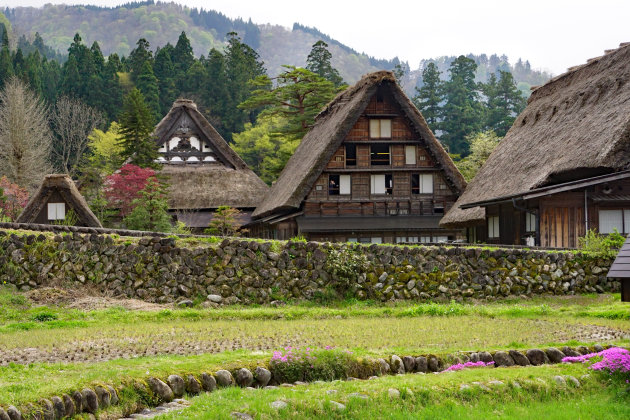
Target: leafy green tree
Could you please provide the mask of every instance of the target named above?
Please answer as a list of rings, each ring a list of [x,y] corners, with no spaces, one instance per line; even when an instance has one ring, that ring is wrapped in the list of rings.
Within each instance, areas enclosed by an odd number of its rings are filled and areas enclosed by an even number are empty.
[[[6,47],[9,48],[9,34],[7,29],[4,23],[0,23],[1,41],[1,43],[2,47]]]
[[[152,66],[150,61],[145,61],[143,65],[141,73],[136,77],[136,86],[143,96],[147,105],[151,110],[155,120],[159,120],[161,114],[160,110],[159,93],[158,80],[154,74]]]
[[[256,174],[260,176],[263,181],[270,185],[275,181],[294,152],[302,139],[278,134],[279,130],[286,125],[285,119],[278,115],[268,116],[260,115],[255,125],[247,123],[243,132],[234,134],[232,147],[237,152]]]
[[[494,149],[499,143],[501,139],[492,131],[486,131],[469,136],[468,141],[470,144],[470,153],[467,157],[455,162],[456,165],[464,177],[468,182],[472,180],[476,174],[488,158]]]
[[[147,105],[141,92],[135,87],[124,99],[123,104],[123,108],[119,118],[120,126],[121,145],[123,150],[122,155],[124,159],[131,158],[131,163],[143,167],[157,167],[155,161],[158,157],[157,150],[157,146],[151,134],[154,127],[154,118],[151,110]]]
[[[445,102],[442,112],[440,128],[442,132],[440,139],[449,149],[450,153],[466,156],[469,151],[469,145],[466,139],[470,134],[480,131],[483,125],[483,107],[479,100],[479,88],[475,80],[475,71],[477,66],[473,60],[460,55],[451,65],[449,69],[450,79],[444,83],[444,94]]]
[[[131,212],[124,220],[125,226],[129,229],[162,232],[167,232],[171,231],[171,218],[168,213],[168,192],[166,184],[159,181],[156,177],[152,177],[147,180],[147,185],[140,193],[140,198],[135,200],[132,204],[134,208]]]
[[[238,236],[246,230],[239,230],[241,225],[237,219],[243,213],[239,210],[228,206],[219,206],[213,214],[213,217],[208,228],[203,232],[211,235],[215,235],[223,237],[232,237]]]
[[[122,156],[123,150],[121,143],[120,130],[120,125],[114,121],[110,125],[107,131],[103,131],[99,129],[95,129],[88,137],[88,143],[91,153],[88,158],[89,165],[97,169],[105,175],[109,175],[121,167],[123,160]]]
[[[482,85],[482,90],[486,98],[486,120],[485,124],[487,129],[495,131],[499,137],[503,137],[507,132],[520,112],[526,107],[526,101],[517,86],[511,73],[503,71],[499,71],[499,80],[494,73],[490,75],[488,82]]]
[[[265,107],[260,115],[281,115],[286,121],[286,125],[280,128],[279,133],[301,139],[312,126],[316,116],[321,110],[335,95],[337,91],[333,83],[306,69],[289,66],[283,66],[286,70],[276,77],[272,79],[265,75],[259,76],[249,83],[257,89],[252,92],[251,97],[238,106],[239,108],[253,110]]]
[[[429,126],[434,133],[439,128],[438,124],[441,111],[441,103],[443,99],[443,83],[440,79],[440,72],[434,62],[430,62],[423,70],[422,75],[422,79],[423,85],[419,88],[415,88],[416,94],[412,99],[413,102],[423,115]]]
[[[333,83],[335,87],[339,87],[344,84],[343,79],[337,70],[332,66],[331,62],[332,54],[327,50],[328,44],[321,40],[318,40],[313,46],[307,58],[307,62],[306,69],[320,76]]]

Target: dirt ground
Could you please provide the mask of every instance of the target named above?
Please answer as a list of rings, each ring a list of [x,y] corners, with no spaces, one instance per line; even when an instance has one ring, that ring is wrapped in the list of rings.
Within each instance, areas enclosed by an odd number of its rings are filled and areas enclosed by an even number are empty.
[[[117,298],[100,295],[97,290],[90,290],[86,288],[73,290],[58,288],[47,287],[29,291],[24,294],[29,299],[36,305],[48,305],[61,306],[86,311],[104,309],[111,307],[121,307],[130,310],[155,311],[173,307],[172,305],[151,303],[136,299],[122,298]]]

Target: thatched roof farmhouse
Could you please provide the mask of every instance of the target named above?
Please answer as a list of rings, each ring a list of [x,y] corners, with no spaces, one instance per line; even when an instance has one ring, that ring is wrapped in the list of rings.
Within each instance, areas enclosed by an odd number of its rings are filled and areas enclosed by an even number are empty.
[[[551,246],[575,246],[577,237],[587,228],[596,228],[599,221],[598,208],[588,208],[588,204],[605,203],[619,207],[630,203],[630,189],[622,185],[612,184],[628,177],[620,172],[630,168],[630,44],[621,44],[619,48],[607,51],[604,55],[590,60],[584,65],[574,67],[543,85],[534,89],[525,110],[520,114],[509,131],[454,206],[440,222],[443,227],[460,227],[487,226],[490,208],[494,208],[494,215],[523,212],[531,214],[529,231],[525,230],[523,213],[520,221],[505,216],[501,222],[493,220],[497,228],[509,230],[510,224],[518,227],[509,238],[498,235],[503,243],[520,243],[524,234],[534,232],[534,216],[542,226],[537,232],[539,243]],[[539,203],[543,196],[561,203],[552,206]],[[603,196],[595,186],[607,184]],[[544,229],[558,229],[558,224],[567,225],[552,234]],[[559,207],[567,209],[566,214],[558,216]],[[572,197],[559,195],[573,191]]]
[[[249,220],[249,216],[256,206],[261,202],[268,187],[229,146],[222,137],[199,111],[195,103],[186,99],[178,99],[167,114],[154,129],[154,136],[159,147],[159,161],[162,165],[161,173],[167,176],[169,187],[169,208],[190,227],[200,228],[207,227],[212,213],[217,207],[225,205],[241,209],[246,216],[244,221]]]
[[[317,115],[314,126],[305,136],[274,185],[253,214],[254,221],[276,232],[273,236],[279,237],[301,233],[320,240],[343,240],[370,239],[388,241],[396,237],[415,240],[424,235],[430,241],[437,237],[453,239],[456,232],[438,228],[438,221],[466,186],[465,181],[444,149],[434,136],[421,114],[400,88],[391,72],[381,71],[365,76],[353,86],[341,93]],[[272,225],[280,221],[294,223],[280,236]],[[341,190],[328,187],[341,182]],[[418,185],[419,179],[424,181],[424,188]]]
[[[72,212],[76,218],[74,226],[92,227],[99,228],[103,226],[91,210],[85,199],[78,190],[73,180],[67,174],[52,174],[46,176],[38,189],[30,199],[23,211],[18,217],[16,223],[35,223],[40,224],[65,223],[69,222],[68,215]]]

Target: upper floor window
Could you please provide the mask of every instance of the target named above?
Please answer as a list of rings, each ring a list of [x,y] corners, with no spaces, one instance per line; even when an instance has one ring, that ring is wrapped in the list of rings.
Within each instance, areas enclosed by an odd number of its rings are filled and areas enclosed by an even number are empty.
[[[429,194],[433,193],[433,174],[411,174],[411,190],[412,194]]]
[[[379,165],[390,165],[391,163],[390,156],[391,158],[390,151],[390,146],[386,144],[374,144],[370,146],[370,161],[372,166]]]
[[[405,148],[405,164],[410,165],[415,165],[416,163],[416,150],[417,150],[415,145],[406,145]]]
[[[392,128],[391,119],[370,119],[369,133],[369,137],[374,139],[377,138],[392,138]]]
[[[356,144],[346,144],[345,146],[345,150],[346,166],[356,166],[357,162],[356,148]]]

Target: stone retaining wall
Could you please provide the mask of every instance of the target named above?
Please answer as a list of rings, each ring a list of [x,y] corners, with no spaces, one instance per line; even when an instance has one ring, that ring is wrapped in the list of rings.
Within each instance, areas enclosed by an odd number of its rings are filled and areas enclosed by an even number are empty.
[[[611,261],[573,252],[555,252],[521,249],[468,248],[441,246],[403,246],[264,241],[237,239],[226,239],[214,244],[206,238],[144,237],[128,238],[115,235],[70,233],[60,234],[0,230],[0,282],[16,286],[21,291],[52,285],[73,287],[90,285],[109,295],[130,297],[157,302],[169,302],[200,297],[207,299],[208,305],[242,303],[265,303],[286,299],[310,299],[354,296],[363,299],[391,300],[398,299],[460,300],[464,298],[493,298],[512,295],[566,294],[619,291],[620,283],[605,278]]]
[[[161,403],[168,403],[185,395],[191,396],[231,386],[263,388],[275,388],[279,386],[307,385],[307,382],[288,383],[276,374],[272,363],[251,370],[246,367],[202,373],[198,375],[182,375],[172,374],[165,378],[148,377],[143,380],[138,379],[126,384],[117,384],[117,388],[107,384],[103,384],[40,400],[38,404],[25,404],[21,410],[14,406],[0,407],[0,419],[18,420],[35,419],[53,420],[73,417],[82,413],[96,413],[118,403],[120,393],[127,387],[135,388],[135,394],[142,397],[143,401],[138,401],[139,406],[155,406]],[[452,365],[465,362],[477,362],[482,361],[498,367],[525,366],[561,363],[564,356],[578,356],[605,350],[600,344],[589,348],[585,346],[539,349],[500,351],[461,352],[439,356],[435,355],[402,356],[392,355],[387,360],[382,358],[377,359],[367,358],[360,360],[362,369],[354,373],[359,377],[347,376],[327,379],[362,380],[375,378],[379,376],[415,373],[438,373]],[[571,380],[574,386],[580,387],[579,381],[573,377],[566,378],[557,376],[553,379],[566,385],[567,380]],[[503,385],[503,383],[495,381],[491,385]]]

